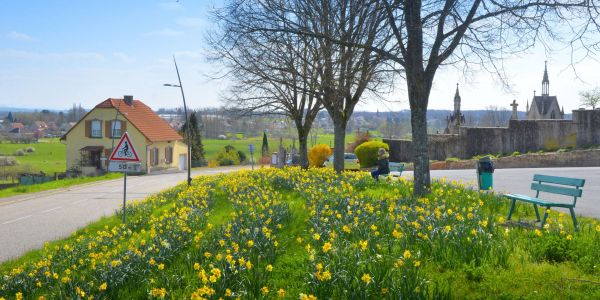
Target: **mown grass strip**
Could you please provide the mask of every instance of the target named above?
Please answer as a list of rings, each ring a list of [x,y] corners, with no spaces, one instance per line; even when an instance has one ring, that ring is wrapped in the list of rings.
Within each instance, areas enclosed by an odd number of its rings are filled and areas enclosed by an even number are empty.
[[[83,184],[114,179],[121,178],[123,174],[117,173],[109,173],[103,176],[93,177],[84,177],[65,179],[38,184],[31,185],[25,186],[19,186],[13,187],[6,189],[0,190],[0,198],[4,198],[13,196],[29,194],[44,191],[48,191],[63,188],[70,187]]]
[[[306,233],[308,227],[306,221],[309,217],[305,205],[305,200],[297,193],[285,193],[289,196],[287,202],[291,212],[291,218],[289,222],[279,234],[281,240],[282,250],[282,254],[278,256],[273,265],[273,270],[270,285],[277,290],[284,289],[287,296],[296,297],[305,290],[305,282],[307,270],[308,253],[305,250],[302,244],[296,240]]]

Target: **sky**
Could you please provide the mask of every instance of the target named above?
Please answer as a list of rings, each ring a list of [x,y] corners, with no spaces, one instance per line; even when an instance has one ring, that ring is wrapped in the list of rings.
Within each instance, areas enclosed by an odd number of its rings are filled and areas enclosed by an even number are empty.
[[[222,2],[205,0],[119,1],[110,0],[100,1],[32,0],[10,1],[0,1],[0,107],[11,107],[60,110],[69,108],[75,103],[89,109],[107,98],[120,98],[124,95],[132,95],[154,109],[182,107],[180,90],[170,87],[163,87],[164,83],[178,83],[172,57],[176,55],[187,102],[190,109],[221,106],[220,97],[227,89],[227,81],[211,79],[221,70],[221,66],[210,63],[205,55],[210,51],[205,41],[206,33],[212,29],[211,9]],[[547,53],[540,46],[517,57],[506,58],[503,65],[511,86],[508,90],[487,72],[474,70],[467,75],[453,68],[442,69],[437,73],[429,104],[429,109],[452,109],[456,84],[459,84],[463,110],[485,109],[490,106],[509,109],[514,98],[519,104],[518,110],[524,111],[526,102],[531,100],[534,89],[540,94],[544,63],[548,60],[548,70],[550,81],[550,94],[558,96],[559,103],[567,112],[580,107],[579,91],[593,88],[600,84],[600,62],[592,58],[588,58],[571,66],[571,52],[556,45],[551,53]],[[409,109],[404,83],[399,81],[391,94],[384,97],[390,101],[383,103],[368,99],[356,109],[374,111],[394,111]]]

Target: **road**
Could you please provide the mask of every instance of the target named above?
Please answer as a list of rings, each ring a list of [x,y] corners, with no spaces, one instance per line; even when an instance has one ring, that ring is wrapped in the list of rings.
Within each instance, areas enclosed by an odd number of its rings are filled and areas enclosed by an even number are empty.
[[[530,189],[532,179],[534,174],[539,174],[579,178],[587,179],[583,188],[582,197],[577,200],[575,211],[576,214],[600,219],[600,167],[589,167],[585,168],[577,167],[573,168],[529,168],[507,169],[496,169],[493,175],[494,189],[497,193],[507,192],[535,196],[535,192]],[[445,178],[449,180],[463,180],[461,181],[477,184],[476,173],[474,169],[469,170],[435,170],[431,171],[432,178]],[[540,198],[545,199],[559,201],[570,201],[567,197],[541,193]],[[410,178],[413,174],[412,171],[405,171],[402,175]],[[567,210],[558,209],[567,213]]]
[[[122,206],[123,196],[123,179],[116,179],[77,186],[56,190],[5,198],[0,199],[0,262],[17,257],[29,250],[41,248],[45,242],[67,237],[76,230],[102,217],[111,215]],[[142,199],[152,194],[176,185],[185,181],[187,173],[172,173],[156,175],[136,176],[127,176],[127,200]],[[192,170],[192,176],[221,173],[241,169],[240,168],[223,168]]]
[[[0,262],[17,257],[29,250],[42,247],[44,242],[66,237],[76,230],[104,216],[112,215],[122,204],[123,179],[118,179],[58,190],[0,199]],[[507,191],[534,196],[529,188],[534,173],[571,177],[586,178],[586,183],[582,198],[577,201],[576,213],[600,219],[600,167],[584,168],[509,169],[497,169],[494,174],[494,186],[497,191]],[[186,174],[182,173],[128,177],[128,200],[144,198],[152,194],[185,181]],[[446,178],[450,180],[461,180],[475,183],[476,175],[474,170],[446,170],[430,172],[434,178]],[[205,169],[193,172],[193,176],[231,171],[239,168],[221,168],[217,169]],[[403,176],[412,177],[412,172],[406,171]],[[562,198],[548,197],[548,199],[560,200]]]

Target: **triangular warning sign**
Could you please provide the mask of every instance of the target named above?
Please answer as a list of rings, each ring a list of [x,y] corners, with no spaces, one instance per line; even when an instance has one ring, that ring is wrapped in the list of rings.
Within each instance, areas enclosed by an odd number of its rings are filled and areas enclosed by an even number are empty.
[[[129,137],[126,131],[121,138],[117,146],[113,151],[109,159],[116,161],[123,161],[140,162],[140,160]]]

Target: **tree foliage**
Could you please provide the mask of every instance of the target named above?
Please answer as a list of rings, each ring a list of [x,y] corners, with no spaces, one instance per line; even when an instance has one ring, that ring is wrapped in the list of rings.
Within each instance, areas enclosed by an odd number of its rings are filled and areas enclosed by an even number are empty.
[[[189,125],[186,121],[180,130],[180,134],[184,136],[186,143],[190,143],[191,147],[191,160],[194,162],[205,162],[205,154],[202,142],[202,139],[200,131],[199,122],[195,112],[191,112],[189,119]],[[190,125],[189,131],[189,135],[188,132],[188,127]]]

